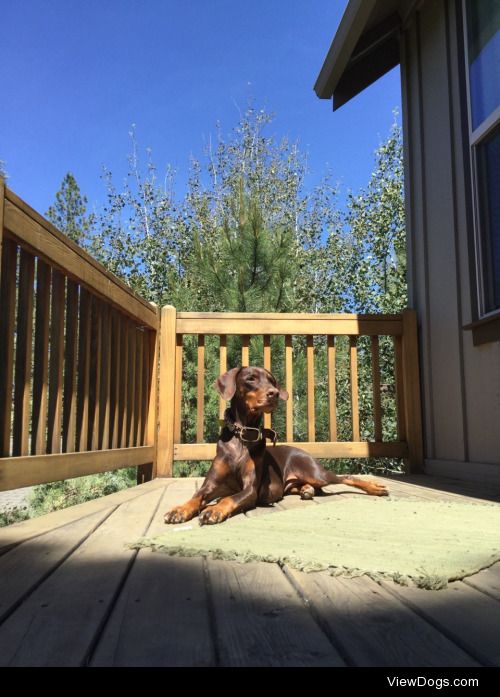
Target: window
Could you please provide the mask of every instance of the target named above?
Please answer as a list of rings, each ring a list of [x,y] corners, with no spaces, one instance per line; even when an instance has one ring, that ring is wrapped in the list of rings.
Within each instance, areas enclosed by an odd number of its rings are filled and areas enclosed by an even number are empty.
[[[479,295],[479,316],[500,311],[500,0],[464,0],[466,24],[466,35],[468,74],[469,129],[474,197],[478,287]]]

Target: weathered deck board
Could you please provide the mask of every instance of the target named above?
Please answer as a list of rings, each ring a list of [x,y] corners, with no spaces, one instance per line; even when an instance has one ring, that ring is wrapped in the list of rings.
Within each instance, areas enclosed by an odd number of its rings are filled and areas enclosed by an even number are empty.
[[[458,644],[471,656],[483,665],[500,667],[500,642],[499,638],[500,616],[500,603],[462,582],[451,583],[446,589],[434,592],[415,588],[405,588],[392,583],[383,582],[383,586],[419,615],[432,624]]]
[[[211,635],[203,563],[201,558],[185,559],[173,558],[145,549],[139,551],[125,586],[107,624],[90,664],[96,666],[214,666],[214,650]],[[146,534],[155,535],[164,530],[163,514],[169,508],[182,502],[195,491],[194,483],[191,479],[191,486],[172,484],[167,488]]]
[[[397,481],[410,490],[421,493],[432,492],[442,494],[447,493],[451,495],[462,499],[466,498],[483,499],[493,501],[500,501],[500,487],[492,485],[488,483],[484,483],[454,479],[444,477],[418,474],[420,475],[407,475],[395,478],[392,476],[386,478],[390,481]]]
[[[445,490],[426,487],[424,483],[410,483],[406,481],[406,477],[402,478],[392,478],[378,477],[387,487],[391,495],[398,497],[407,497],[418,498],[422,500],[430,500],[434,501],[439,500],[460,502],[481,501],[483,497],[473,496],[475,489],[467,489],[465,493],[461,495],[452,490]],[[467,490],[471,495],[467,496]]]
[[[0,623],[8,613],[44,579],[74,550],[109,516],[114,509],[105,509],[28,541],[18,546],[0,558],[0,573],[1,583],[0,606]]]
[[[146,532],[151,536],[164,530],[163,514],[172,506],[187,500],[202,484],[203,478],[179,479],[165,478],[0,530],[0,618],[0,664],[15,665],[208,666],[215,665],[342,665],[449,666],[500,665],[500,645],[497,628],[500,624],[500,563],[444,591],[420,591],[386,583],[380,586],[368,579],[336,579],[320,574],[303,575],[271,564],[239,564],[172,557],[148,551],[133,552],[124,546]],[[422,475],[395,479],[381,477],[395,497],[476,501],[497,495],[486,487],[469,483],[464,497],[455,481],[443,481],[441,491],[432,477]],[[247,516],[275,514],[290,508],[319,505],[335,496],[364,496],[350,487],[339,485],[327,487],[327,495],[303,502],[298,496],[289,496],[274,506],[257,508]]]
[[[210,582],[210,590],[214,611],[216,639],[220,664],[224,666],[344,666],[343,660],[314,621],[296,593],[277,565],[262,562],[247,564],[207,560]]]
[[[335,578],[324,572],[306,574],[290,569],[286,570],[311,605],[315,613],[337,644],[341,645],[351,665],[362,667],[378,666],[403,667],[417,666],[422,667],[460,667],[479,666],[466,653],[367,576],[349,579]]]
[[[125,578],[129,565],[137,553],[125,547],[126,543],[145,532],[163,491],[157,490],[123,503],[0,627],[0,665],[23,666],[78,666],[83,664],[95,638],[110,609],[120,585]]]
[[[477,589],[500,601],[500,564],[497,563],[493,566],[478,573],[471,577],[465,579],[464,583]]]

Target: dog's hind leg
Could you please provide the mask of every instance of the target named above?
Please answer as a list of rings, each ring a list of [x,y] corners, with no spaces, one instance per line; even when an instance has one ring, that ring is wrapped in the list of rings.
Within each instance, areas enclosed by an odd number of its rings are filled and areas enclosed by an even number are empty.
[[[310,500],[314,498],[315,493],[315,488],[310,484],[301,482],[293,481],[287,483],[284,493],[286,495],[290,494],[293,495],[300,495],[301,499],[306,500]]]
[[[285,493],[298,494],[307,499],[313,498],[315,491],[331,484],[343,484],[357,488],[363,491],[369,495],[380,496],[384,496],[388,495],[388,491],[385,486],[372,481],[368,481],[349,475],[338,475],[333,472],[326,470],[311,457],[309,464],[314,463],[314,467],[303,467],[300,473],[296,470],[291,477],[287,478]]]
[[[380,496],[385,496],[389,493],[387,489],[384,485],[374,482],[360,479],[351,475],[338,475],[332,472],[325,470],[321,466],[321,476],[316,480],[312,481],[308,479],[306,480],[315,487],[322,487],[331,484],[343,484],[357,488],[363,491],[369,495]],[[321,480],[322,484],[318,484]]]

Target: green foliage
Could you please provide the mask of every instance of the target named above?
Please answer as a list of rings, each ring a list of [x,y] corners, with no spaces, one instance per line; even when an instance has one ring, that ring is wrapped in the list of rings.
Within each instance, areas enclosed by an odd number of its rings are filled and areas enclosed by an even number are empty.
[[[198,461],[194,462],[176,461],[173,467],[173,477],[205,477],[211,465],[211,461]]]
[[[136,485],[136,468],[123,469],[35,486],[26,506],[7,510],[0,514],[0,527],[18,522],[54,511],[59,510],[120,491],[120,490]]]
[[[56,194],[56,199],[54,205],[50,206],[46,214],[48,219],[61,231],[74,241],[83,246],[88,239],[95,221],[94,213],[87,215],[87,198],[81,194],[80,189],[73,174],[68,172],[63,179],[60,190]]]
[[[136,484],[136,468],[128,468],[126,469],[113,471],[41,485],[36,486],[30,505],[37,516],[51,511],[58,510],[103,496],[111,494]]]
[[[30,510],[29,506],[23,506],[21,507],[15,507],[4,510],[0,512],[0,527],[4,527],[10,525],[26,520],[33,517]]]
[[[400,128],[394,123],[387,141],[381,144],[375,154],[375,168],[367,188],[356,195],[350,195],[345,223],[350,232],[351,244],[356,253],[352,257],[348,273],[353,311],[392,313],[401,311],[407,306],[405,218],[402,143]]]

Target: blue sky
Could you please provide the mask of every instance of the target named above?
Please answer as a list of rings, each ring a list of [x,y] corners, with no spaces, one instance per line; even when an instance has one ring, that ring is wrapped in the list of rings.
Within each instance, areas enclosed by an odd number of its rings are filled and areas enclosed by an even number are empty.
[[[334,178],[354,190],[367,183],[373,164],[373,151],[388,132],[393,119],[392,110],[401,104],[399,68],[394,70],[334,114],[330,102],[318,99],[312,88],[346,5],[347,0],[84,0],[18,0],[2,3],[2,105],[0,111],[0,159],[5,162],[11,188],[40,212],[47,211],[66,171],[72,171],[92,207],[104,202],[104,186],[100,176],[105,165],[119,182],[126,174],[130,125],[135,124],[140,149],[151,148],[159,173],[170,163],[178,172],[178,192],[182,193],[191,155],[199,157],[218,120],[226,133],[233,129],[251,97],[255,105],[277,114],[270,132],[296,140],[308,154],[312,185],[329,166]]]

